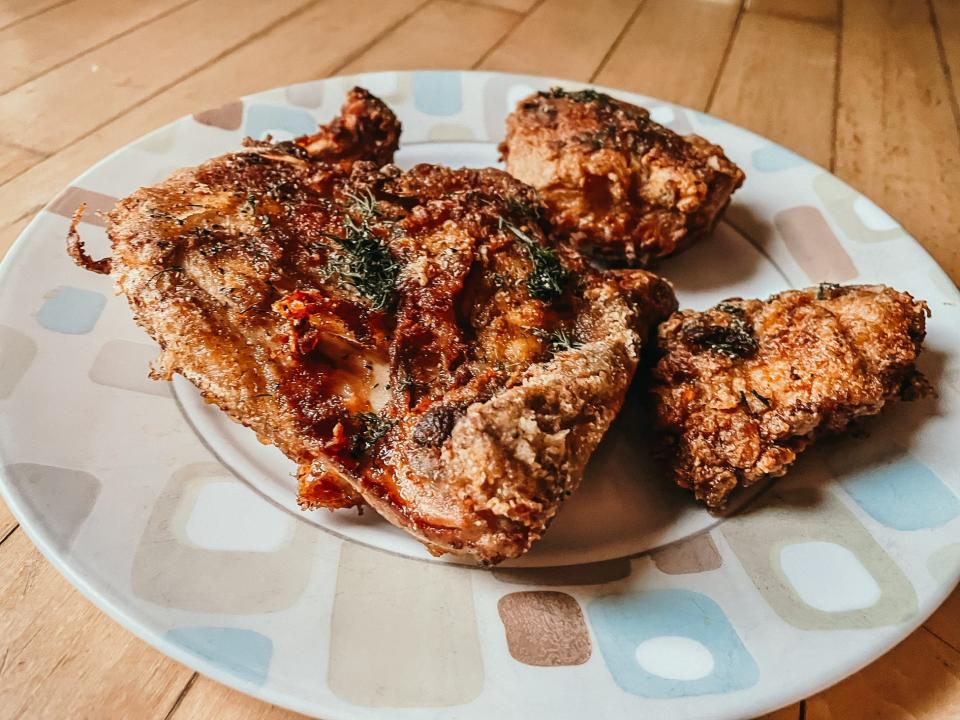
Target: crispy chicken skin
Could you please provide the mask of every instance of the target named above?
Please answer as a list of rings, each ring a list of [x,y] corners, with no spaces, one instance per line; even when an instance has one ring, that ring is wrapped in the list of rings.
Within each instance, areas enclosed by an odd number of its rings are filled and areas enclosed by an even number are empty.
[[[843,431],[854,419],[879,413],[890,400],[914,398],[929,393],[929,386],[914,366],[925,334],[926,303],[884,286],[840,286],[824,284],[817,288],[786,291],[763,301],[732,298],[705,312],[680,311],[660,326],[658,348],[662,356],[653,374],[657,426],[669,451],[675,481],[713,509],[722,509],[733,489],[784,474],[800,452],[820,435]]]
[[[401,125],[394,114],[381,100],[362,88],[356,87],[349,91],[343,104],[340,115],[328,124],[319,128],[317,133],[296,139],[294,143],[305,150],[312,159],[329,162],[349,162],[357,160],[371,161],[381,165],[391,162],[399,144]]]
[[[298,463],[302,508],[368,505],[437,552],[453,552],[490,564],[523,554],[546,529],[564,499],[576,489],[587,461],[620,407],[635,370],[641,337],[677,307],[668,283],[641,270],[621,280],[594,271],[574,251],[551,243],[534,190],[498,170],[456,170],[423,164],[405,172],[392,165],[354,161],[366,146],[379,162],[389,154],[364,136],[362,119],[335,153],[311,139],[275,144],[249,141],[244,151],[216,158],[125,198],[109,215],[110,271],[138,321],[163,348],[154,375],[168,379],[178,372],[195,384],[206,398]],[[342,136],[329,128],[312,137]]]
[[[576,242],[581,249],[611,264],[642,266],[673,253],[712,229],[733,193],[743,182],[744,173],[724,155],[722,149],[695,135],[681,136],[650,120],[647,110],[590,90],[569,93],[558,88],[522,99],[507,120],[507,135],[499,150],[509,173],[538,190],[558,231]]]

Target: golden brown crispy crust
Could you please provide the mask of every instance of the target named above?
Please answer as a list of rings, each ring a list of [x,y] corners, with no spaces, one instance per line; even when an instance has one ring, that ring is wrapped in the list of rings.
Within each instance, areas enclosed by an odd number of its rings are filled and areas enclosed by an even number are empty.
[[[640,270],[622,284],[593,270],[572,250],[554,246],[546,236],[534,190],[498,170],[455,170],[422,164],[409,171],[355,160],[354,140],[340,146],[341,159],[325,153],[322,162],[306,151],[313,143],[248,143],[245,151],[214,159],[122,200],[109,216],[112,274],[139,322],[163,348],[155,375],[167,379],[178,372],[192,381],[206,398],[298,462],[301,506],[336,508],[367,504],[438,552],[462,553],[488,563],[523,554],[544,531],[565,497],[577,487],[584,465],[621,404],[635,368],[639,335],[676,307],[668,283]]]
[[[801,451],[822,434],[843,431],[854,419],[879,413],[890,400],[920,396],[930,389],[915,367],[925,333],[926,303],[884,286],[838,286],[826,284],[814,289],[784,291],[766,301],[730,299],[703,313],[689,310],[676,313],[660,327],[658,348],[662,356],[654,372],[657,425],[671,457],[674,479],[713,509],[722,508],[733,489],[785,473]]]
[[[304,149],[311,158],[318,161],[339,163],[363,160],[382,165],[392,162],[394,153],[398,150],[401,125],[394,114],[381,100],[362,88],[354,87],[348,93],[342,106],[340,115],[328,124],[319,128],[315,134],[298,138],[292,142],[296,146]]]
[[[642,265],[674,253],[713,228],[733,192],[743,183],[744,173],[724,155],[722,149],[695,135],[681,136],[650,120],[647,110],[593,91],[568,92],[558,89],[526,97],[507,119],[507,136],[500,148],[508,172],[538,190],[558,231],[574,240],[582,250],[614,264]]]

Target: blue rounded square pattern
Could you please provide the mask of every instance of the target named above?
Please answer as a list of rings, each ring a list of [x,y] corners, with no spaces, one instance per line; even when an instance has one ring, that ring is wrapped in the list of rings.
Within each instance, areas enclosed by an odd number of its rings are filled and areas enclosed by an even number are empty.
[[[416,73],[413,77],[412,87],[415,107],[425,114],[437,116],[449,116],[454,115],[462,109],[462,93],[460,72],[447,72],[429,71]]]
[[[247,629],[224,627],[200,627],[171,628],[166,634],[166,639],[205,659],[222,670],[239,678],[261,685],[266,680],[273,652],[273,644],[269,638],[257,632]]]
[[[625,691],[641,697],[662,699],[729,692],[747,688],[755,684],[759,677],[758,667],[718,604],[704,594],[684,590],[659,590],[643,592],[630,592],[600,597],[589,604],[587,610],[603,658],[616,683]],[[695,641],[707,649],[713,657],[713,669],[707,676],[692,680],[681,680],[657,676],[641,667],[635,654],[641,643],[656,638],[677,636]]]
[[[57,289],[46,299],[36,316],[38,322],[42,327],[55,332],[67,334],[88,334],[94,327],[106,303],[105,296],[97,292],[66,286]]]
[[[867,513],[877,521],[896,530],[909,531],[938,527],[945,524],[960,515],[960,500],[927,466],[909,455],[903,455],[878,464],[850,472],[841,480],[842,487]]]
[[[758,149],[753,152],[751,158],[753,166],[761,172],[775,172],[801,166],[807,162],[802,157],[778,145],[769,145]]]
[[[296,137],[315,132],[318,124],[316,120],[309,112],[300,109],[280,106],[254,104],[247,107],[244,129],[246,135],[255,139],[261,139],[267,132],[285,131]]]

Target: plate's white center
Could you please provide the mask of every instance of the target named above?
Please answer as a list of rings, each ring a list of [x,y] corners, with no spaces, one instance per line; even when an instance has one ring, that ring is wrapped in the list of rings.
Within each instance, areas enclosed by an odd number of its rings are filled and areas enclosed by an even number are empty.
[[[714,670],[714,659],[709,649],[699,642],[690,638],[681,636],[659,636],[641,642],[636,649],[635,656],[637,662],[643,670],[659,677],[671,680],[692,681],[709,676]]]
[[[636,389],[591,461],[581,488],[569,499],[544,538],[518,564],[533,566],[561,565],[598,561],[639,553],[696,534],[718,521],[692,500],[687,492],[675,487],[652,460],[646,445],[650,432],[640,404],[643,392]],[[240,477],[298,517],[356,541],[409,556],[432,558],[418,542],[369,511],[358,517],[355,511],[301,513],[295,502],[297,484],[294,478],[294,465],[273,447],[262,445],[251,431],[229,420],[225,414],[204,403],[193,387],[178,375],[174,384],[175,392],[192,425],[222,462]],[[722,222],[713,237],[663,264],[660,271],[674,283],[682,307],[702,309],[731,296],[762,297],[787,287],[787,282],[771,262],[732,227]],[[485,143],[423,143],[403,147],[396,160],[404,168],[420,162],[435,162],[454,167],[466,166],[483,167],[497,164],[496,145]]]

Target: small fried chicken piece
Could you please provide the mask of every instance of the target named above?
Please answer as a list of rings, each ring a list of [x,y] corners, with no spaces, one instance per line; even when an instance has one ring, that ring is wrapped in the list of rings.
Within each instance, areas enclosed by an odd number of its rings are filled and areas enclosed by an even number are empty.
[[[507,135],[499,150],[509,173],[538,190],[559,233],[571,237],[581,249],[608,263],[642,266],[673,253],[712,229],[734,191],[743,183],[744,173],[725,156],[721,148],[696,135],[681,136],[651,120],[647,110],[590,90],[569,92],[557,88],[522,99],[507,120]]]
[[[320,126],[315,134],[298,138],[292,142],[305,150],[312,160],[341,163],[359,160],[371,161],[379,165],[390,163],[398,147],[401,128],[400,122],[386,104],[363,88],[355,87],[347,93],[339,115],[326,125]]]
[[[676,313],[659,328],[659,350],[662,356],[654,372],[657,428],[671,454],[675,481],[712,509],[722,509],[733,489],[784,474],[800,453],[820,435],[843,431],[854,419],[879,413],[890,400],[919,398],[931,390],[915,366],[925,334],[926,303],[884,286],[838,286],[824,283],[818,288],[786,291],[764,301],[730,299],[704,312],[687,310]]]

